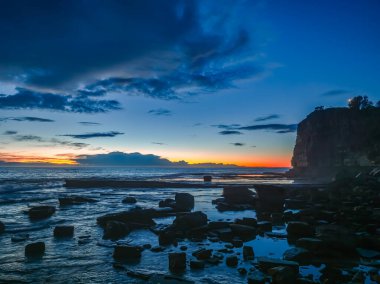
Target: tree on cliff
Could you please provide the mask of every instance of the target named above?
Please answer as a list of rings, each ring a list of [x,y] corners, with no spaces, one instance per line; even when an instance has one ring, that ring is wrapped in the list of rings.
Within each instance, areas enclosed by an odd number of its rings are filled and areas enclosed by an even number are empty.
[[[348,106],[350,109],[359,110],[367,109],[372,107],[373,106],[373,102],[369,101],[369,100],[367,96],[356,96],[348,100]]]

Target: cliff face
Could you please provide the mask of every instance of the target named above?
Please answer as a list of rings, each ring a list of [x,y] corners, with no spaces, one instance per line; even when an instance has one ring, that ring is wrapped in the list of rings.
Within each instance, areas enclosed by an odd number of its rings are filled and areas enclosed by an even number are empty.
[[[380,163],[380,109],[376,108],[364,110],[354,110],[346,108],[331,108],[329,109],[315,111],[308,115],[298,126],[296,143],[293,154],[292,163],[293,168],[292,172],[297,176],[309,176],[316,177],[333,176],[337,172],[343,168],[360,168],[373,166]]]

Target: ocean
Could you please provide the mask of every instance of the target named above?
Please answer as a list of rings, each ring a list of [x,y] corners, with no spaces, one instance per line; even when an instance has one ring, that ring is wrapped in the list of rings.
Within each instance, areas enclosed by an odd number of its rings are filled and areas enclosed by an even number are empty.
[[[175,168],[88,167],[68,167],[40,168],[2,167],[0,171],[0,220],[6,225],[6,232],[0,235],[0,283],[145,283],[145,281],[129,277],[125,271],[118,270],[113,267],[114,261],[112,257],[114,242],[102,239],[103,231],[96,223],[96,218],[105,214],[123,211],[138,206],[145,208],[157,207],[160,200],[174,197],[175,192],[189,192],[195,197],[195,211],[201,211],[207,214],[209,221],[232,221],[237,218],[257,216],[254,210],[219,212],[211,202],[222,195],[222,188],[144,188],[140,189],[126,188],[66,188],[63,181],[67,178],[103,178],[172,181],[188,183],[203,182],[203,175],[208,174],[213,175],[213,182],[229,184],[274,183],[293,183],[279,174],[286,172],[286,168],[269,169],[261,168]],[[168,273],[168,252],[179,251],[179,247],[186,246],[189,259],[192,252],[202,246],[216,250],[225,248],[225,243],[211,243],[206,240],[200,244],[184,240],[176,247],[170,246],[161,252],[144,251],[141,260],[125,264],[130,269],[140,269],[160,273]],[[246,276],[239,273],[236,268],[227,267],[224,263],[200,270],[187,269],[181,276],[196,283],[247,283]],[[285,238],[274,238],[258,234],[255,239],[245,243],[254,247],[255,256],[265,256],[281,258],[285,250],[292,246]],[[158,246],[158,237],[149,230],[134,230],[127,236],[117,242],[141,245],[147,244]],[[54,205],[57,209],[54,215],[47,219],[32,222],[26,213],[29,208],[35,205]],[[46,251],[41,259],[29,259],[24,256],[24,248],[26,244],[42,240],[46,245]],[[63,207],[59,207],[58,196],[76,195],[94,198],[97,202]],[[74,237],[70,239],[57,239],[53,237],[53,230],[55,225],[74,225],[75,229]],[[318,267],[305,266],[301,268],[301,273],[310,274],[314,277],[318,277]],[[11,237],[19,234],[29,234],[29,240],[18,242],[12,242]],[[127,196],[134,196],[138,203],[130,205],[120,202]],[[172,224],[174,217],[156,218],[158,224]],[[285,223],[273,227],[273,232],[285,233]],[[241,262],[238,266],[249,268],[252,264]],[[241,248],[234,248],[234,253],[241,253]]]

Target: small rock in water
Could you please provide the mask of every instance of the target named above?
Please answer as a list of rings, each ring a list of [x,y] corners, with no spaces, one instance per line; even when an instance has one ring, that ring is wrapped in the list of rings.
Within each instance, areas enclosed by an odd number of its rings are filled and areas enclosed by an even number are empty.
[[[303,262],[311,259],[313,255],[307,250],[303,248],[302,248],[294,247],[296,248],[291,248],[285,251],[283,255],[283,259],[285,260],[294,261],[298,261]]]
[[[96,202],[96,200],[91,198],[84,197],[78,196],[68,196],[66,197],[62,197],[58,198],[60,205],[61,206],[72,205],[86,203],[91,203]]]
[[[0,221],[0,234],[4,232],[5,231],[5,227],[4,223]]]
[[[238,262],[238,257],[236,255],[232,255],[227,257],[226,258],[226,265],[232,267],[233,267],[237,266]]]
[[[25,234],[21,233],[22,234],[17,234],[12,236],[11,239],[12,242],[21,242],[26,240],[29,239],[29,234]]]
[[[203,176],[204,183],[205,182],[211,182],[212,180],[212,176],[210,175],[207,175]]]
[[[266,275],[262,272],[258,270],[253,270],[248,273],[248,284],[265,284],[266,282]]]
[[[210,258],[213,250],[211,249],[206,249],[202,248],[192,253],[192,255],[198,259],[199,260],[204,260]]]
[[[175,200],[176,204],[175,206],[177,210],[182,211],[191,211],[192,208],[194,208],[194,196],[188,193],[176,193],[175,196]]]
[[[154,246],[156,247],[152,247],[151,250],[153,252],[161,252],[165,250],[165,247],[159,246]]]
[[[29,218],[33,220],[44,219],[49,217],[54,214],[56,209],[55,208],[54,206],[38,206],[30,208],[28,214],[29,214]]]
[[[196,211],[196,212],[187,213],[187,214],[179,216],[174,220],[173,224],[177,229],[184,230],[189,230],[193,228],[199,227],[207,225],[207,215],[200,211]]]
[[[25,246],[25,256],[29,257],[30,256],[40,256],[44,254],[45,250],[45,243],[43,242],[37,242],[35,243],[31,243]]]
[[[257,223],[258,228],[263,232],[268,232],[272,231],[272,223],[268,221],[261,221]]]
[[[314,235],[314,231],[312,227],[307,223],[305,222],[293,221],[288,223],[287,229],[286,229],[289,236],[305,237],[309,237]]]
[[[191,260],[190,263],[190,268],[193,269],[202,269],[206,266],[205,265],[204,261],[200,260]]]
[[[144,244],[143,247],[145,249],[151,249],[152,247],[152,245],[150,244]]]
[[[141,256],[142,248],[139,246],[120,245],[116,245],[118,246],[115,246],[113,256],[115,258],[125,258],[129,259],[140,258]]]
[[[74,233],[74,226],[56,226],[54,229],[54,237],[72,237]]]
[[[129,204],[133,204],[137,202],[137,201],[135,197],[127,197],[123,199],[122,202],[123,203]]]
[[[169,270],[172,271],[181,271],[186,269],[186,253],[182,253],[169,253]]]
[[[125,236],[129,234],[130,233],[130,229],[128,225],[126,223],[118,221],[108,221],[105,228],[104,232],[103,239],[107,239],[116,240]]]
[[[282,266],[278,266],[280,267],[274,267],[270,269],[269,269],[268,273],[272,276],[272,281],[274,284],[279,283],[287,284],[287,283],[291,284],[292,283],[296,283],[297,281],[297,276],[295,272],[291,268]]]
[[[187,246],[182,246],[181,245],[180,250],[185,251],[187,250]]]
[[[246,260],[253,260],[254,258],[254,251],[252,247],[250,246],[244,246],[243,249],[243,259]]]

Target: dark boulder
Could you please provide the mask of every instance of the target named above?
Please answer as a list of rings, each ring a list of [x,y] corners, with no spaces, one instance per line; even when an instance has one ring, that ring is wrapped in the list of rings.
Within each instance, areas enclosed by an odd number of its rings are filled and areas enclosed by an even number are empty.
[[[59,202],[61,206],[72,205],[87,203],[92,203],[96,202],[96,200],[91,198],[78,196],[69,196],[65,197],[62,197],[58,198]]]
[[[252,247],[250,246],[243,246],[243,259],[246,260],[253,260],[254,258],[254,251]]]
[[[175,196],[175,202],[176,202],[175,206],[178,211],[192,211],[190,210],[194,208],[194,196],[188,193],[176,193]]]
[[[298,283],[297,280],[297,275],[294,270],[288,267],[284,266],[277,266],[279,267],[274,267],[270,269],[269,269],[268,273],[272,278],[272,283],[275,284],[291,284]]]
[[[227,256],[226,259],[226,265],[232,267],[236,267],[238,264],[238,257],[235,255],[230,255],[232,256]]]
[[[148,227],[156,225],[152,218],[156,217],[158,215],[157,214],[156,210],[152,209],[145,209],[135,208],[130,210],[117,213],[108,214],[97,218],[97,223],[102,226],[105,227],[109,221],[117,221],[121,222],[128,223],[140,224],[142,226],[146,226]]]
[[[309,237],[314,235],[314,230],[308,223],[304,222],[296,221],[291,221],[293,222],[289,222],[286,230],[287,230],[288,235],[291,237]]]
[[[182,252],[180,253],[169,253],[168,258],[169,256],[169,270],[174,272],[181,271],[182,271],[186,269],[186,253]]]
[[[1,234],[5,231],[5,227],[4,223],[0,221],[0,234]]]
[[[299,265],[297,262],[284,260],[271,258],[265,257],[258,257],[257,259],[259,266],[263,271],[267,271],[272,268],[274,267],[283,266],[291,268],[293,270],[298,274],[299,270]]]
[[[158,240],[160,246],[164,246],[174,244],[178,243],[177,242],[177,234],[175,231],[171,230],[166,230],[168,231],[164,231],[160,232]]]
[[[236,224],[249,226],[254,227],[258,226],[257,225],[257,220],[258,219],[245,217],[241,219],[236,219],[235,222]]]
[[[284,252],[283,257],[284,260],[301,262],[305,263],[306,262],[309,260],[311,260],[313,256],[313,254],[309,251],[303,248],[294,247],[289,249]]]
[[[176,203],[174,199],[170,198],[167,198],[167,199],[159,201],[159,206],[160,208],[165,207],[167,207],[174,208]]]
[[[55,208],[54,206],[38,206],[30,208],[28,214],[29,214],[29,218],[33,220],[44,219],[49,217],[54,214],[56,209]]]
[[[272,223],[268,221],[261,221],[257,223],[257,226],[260,231],[265,232],[271,232],[272,230]]]
[[[205,265],[204,261],[200,260],[191,260],[190,263],[190,268],[193,269],[202,269],[206,266]]]
[[[113,257],[117,259],[123,258],[126,259],[134,259],[139,258],[141,257],[142,247],[138,246],[122,245],[118,245],[114,247]]]
[[[136,198],[134,197],[125,197],[122,201],[122,203],[129,204],[133,204],[137,202]]]
[[[63,237],[67,238],[69,237],[73,237],[74,231],[74,226],[56,226],[54,229],[54,237]]]
[[[182,230],[186,231],[195,228],[208,225],[207,224],[207,215],[200,211],[196,211],[198,212],[193,212],[178,216],[173,222],[173,225],[175,229]]]
[[[205,182],[211,182],[212,180],[212,176],[210,175],[207,175],[203,176],[204,183]]]
[[[247,204],[254,203],[255,201],[254,194],[248,187],[240,186],[234,186],[232,187],[227,187],[223,188],[223,196],[226,200],[228,203],[237,204]]]
[[[121,238],[129,234],[130,233],[130,229],[127,223],[116,221],[108,221],[104,231],[103,239],[107,239],[116,240]]]
[[[243,239],[248,239],[253,238],[255,237],[257,233],[256,229],[250,226],[241,225],[235,224],[231,224],[230,227],[232,231],[233,234],[242,238]]]
[[[267,276],[262,272],[261,271],[256,269],[256,270],[251,271],[248,273],[247,280],[248,284],[265,284]]]
[[[311,251],[317,251],[322,249],[323,247],[323,243],[320,239],[314,238],[301,238],[296,241],[296,245],[299,247],[304,248]]]
[[[285,189],[281,187],[278,186],[261,184],[262,185],[255,185],[255,189],[258,195],[258,204],[260,209],[266,211],[282,211],[283,209],[285,197]]]
[[[25,256],[29,257],[32,256],[40,256],[44,254],[45,250],[45,243],[43,242],[34,242],[36,243],[31,243],[25,246]]]
[[[211,249],[206,249],[202,248],[192,253],[192,255],[198,259],[199,260],[205,260],[211,257],[212,253],[213,250]]]

